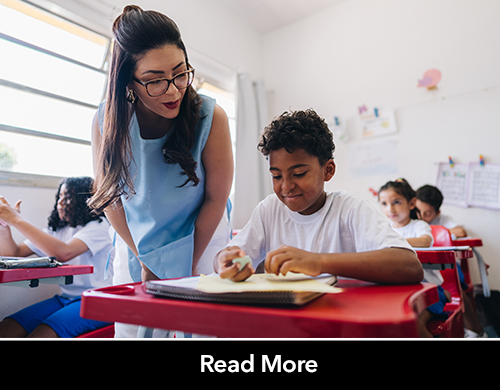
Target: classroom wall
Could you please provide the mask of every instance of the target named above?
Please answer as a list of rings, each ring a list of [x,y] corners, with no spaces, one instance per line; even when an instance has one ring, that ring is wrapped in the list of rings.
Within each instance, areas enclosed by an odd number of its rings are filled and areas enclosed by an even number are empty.
[[[478,162],[480,154],[484,155],[486,163],[500,163],[498,148],[500,141],[500,54],[499,46],[500,26],[497,21],[500,10],[500,2],[493,0],[351,0],[264,36],[265,82],[270,92],[270,113],[275,116],[286,110],[313,108],[329,122],[337,115],[347,124],[348,141],[342,142],[336,137],[336,175],[327,185],[328,190],[344,189],[376,203],[377,199],[369,191],[370,187],[377,189],[387,181],[404,176],[415,189],[424,184],[436,184],[438,163],[447,161],[451,155],[456,163]],[[462,222],[470,235],[482,237],[484,244],[481,252],[491,266],[489,278],[490,288],[500,289],[500,242],[497,237],[500,226],[500,210],[443,206],[443,212]],[[372,139],[362,139],[358,108],[363,105],[368,108],[391,109],[395,111],[398,133]],[[358,153],[371,149],[397,153],[394,169],[360,174],[358,161],[366,156]],[[437,91],[417,87],[418,80],[431,67],[443,72]],[[473,281],[479,283],[477,268],[473,267]]]

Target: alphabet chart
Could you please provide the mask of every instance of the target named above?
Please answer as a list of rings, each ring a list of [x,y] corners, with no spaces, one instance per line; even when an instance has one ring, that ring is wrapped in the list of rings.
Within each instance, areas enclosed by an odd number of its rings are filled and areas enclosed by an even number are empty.
[[[500,209],[500,164],[487,164],[482,166],[478,163],[471,163],[470,165],[469,178],[468,205],[474,207],[478,207]]]
[[[440,163],[437,182],[437,186],[441,191],[444,197],[443,203],[463,207],[467,207],[467,196],[468,182],[467,182],[469,170],[469,164],[453,164],[453,167],[448,163]]]
[[[437,183],[436,186],[442,191],[444,198],[443,203],[463,207],[476,207],[496,209],[500,209],[500,164],[494,164],[490,163],[485,165],[479,163],[459,164],[440,163],[438,173]]]

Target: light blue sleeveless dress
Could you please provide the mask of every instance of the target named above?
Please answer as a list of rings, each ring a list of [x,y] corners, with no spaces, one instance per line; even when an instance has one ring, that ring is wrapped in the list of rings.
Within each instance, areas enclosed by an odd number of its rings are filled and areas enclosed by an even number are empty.
[[[133,158],[129,168],[134,184],[135,194],[129,198],[122,196],[128,226],[139,254],[139,259],[157,276],[161,279],[182,277],[191,275],[194,243],[194,225],[204,200],[205,170],[200,159],[211,129],[215,103],[215,99],[200,95],[203,103],[200,109],[200,118],[195,128],[196,141],[191,151],[194,160],[198,162],[196,170],[200,182],[196,187],[190,182],[183,187],[179,187],[187,180],[178,164],[166,164],[163,159],[161,149],[170,133],[159,139],[143,139],[140,134],[140,130],[135,111],[132,116],[129,128],[130,132]],[[134,281],[141,281],[141,266],[135,255],[128,248],[129,272]],[[99,108],[99,124],[102,132],[105,106],[103,102]],[[230,206],[228,199],[228,215]]]

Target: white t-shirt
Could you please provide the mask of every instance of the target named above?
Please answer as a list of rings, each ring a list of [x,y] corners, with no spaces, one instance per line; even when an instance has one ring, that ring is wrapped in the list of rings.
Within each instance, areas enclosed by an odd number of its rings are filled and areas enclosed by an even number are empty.
[[[265,254],[285,244],[315,253],[344,253],[363,252],[392,247],[398,247],[413,250],[406,240],[394,231],[386,218],[367,201],[356,197],[344,191],[327,193],[326,202],[322,208],[312,215],[303,215],[292,211],[273,194],[264,199],[255,209],[250,220],[244,228],[234,237],[229,246],[239,246],[252,259],[254,268],[265,259]]]
[[[432,238],[431,247],[434,242],[431,226],[426,222],[422,220],[411,220],[408,224],[403,227],[399,228],[392,227],[393,229],[405,238],[417,238],[423,235],[428,235]]]
[[[459,225],[450,217],[446,215],[440,214],[435,218],[434,218],[430,225],[440,226],[444,226],[445,228],[449,230],[461,225]],[[452,233],[451,236],[454,241],[457,238],[455,234]]]
[[[430,224],[431,225],[439,226],[443,226],[448,229],[452,229],[458,226],[459,226],[452,218],[446,215],[440,214],[435,218],[434,218]]]
[[[411,220],[408,224],[403,227],[399,228],[392,228],[397,232],[404,238],[417,238],[423,235],[427,235],[432,238],[431,247],[434,242],[431,226],[426,222],[422,220]],[[428,270],[424,269],[424,281],[438,285],[442,284],[444,280],[439,270]]]
[[[66,242],[73,238],[78,238],[86,244],[89,250],[81,255],[74,258],[66,263],[73,265],[93,265],[94,269],[92,274],[77,275],[73,276],[73,284],[60,286],[61,292],[63,296],[72,297],[79,297],[85,290],[108,286],[112,284],[113,270],[110,264],[107,277],[105,280],[105,270],[108,254],[112,248],[112,243],[109,231],[110,226],[107,220],[103,218],[102,222],[97,221],[91,221],[84,226],[78,226],[74,228],[67,226],[54,232],[50,229],[45,228],[44,231],[54,237],[62,241]],[[46,256],[29,239],[23,242],[38,256]],[[109,259],[111,264],[113,259]]]

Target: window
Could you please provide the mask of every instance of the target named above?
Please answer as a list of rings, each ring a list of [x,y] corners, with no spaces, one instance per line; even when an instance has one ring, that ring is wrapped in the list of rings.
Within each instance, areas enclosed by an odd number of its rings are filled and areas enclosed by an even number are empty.
[[[92,176],[91,129],[92,119],[104,95],[107,82],[106,62],[110,46],[110,39],[91,30],[29,3],[18,0],[0,0],[0,51],[2,58],[0,65],[0,148],[0,170],[50,176]]]

